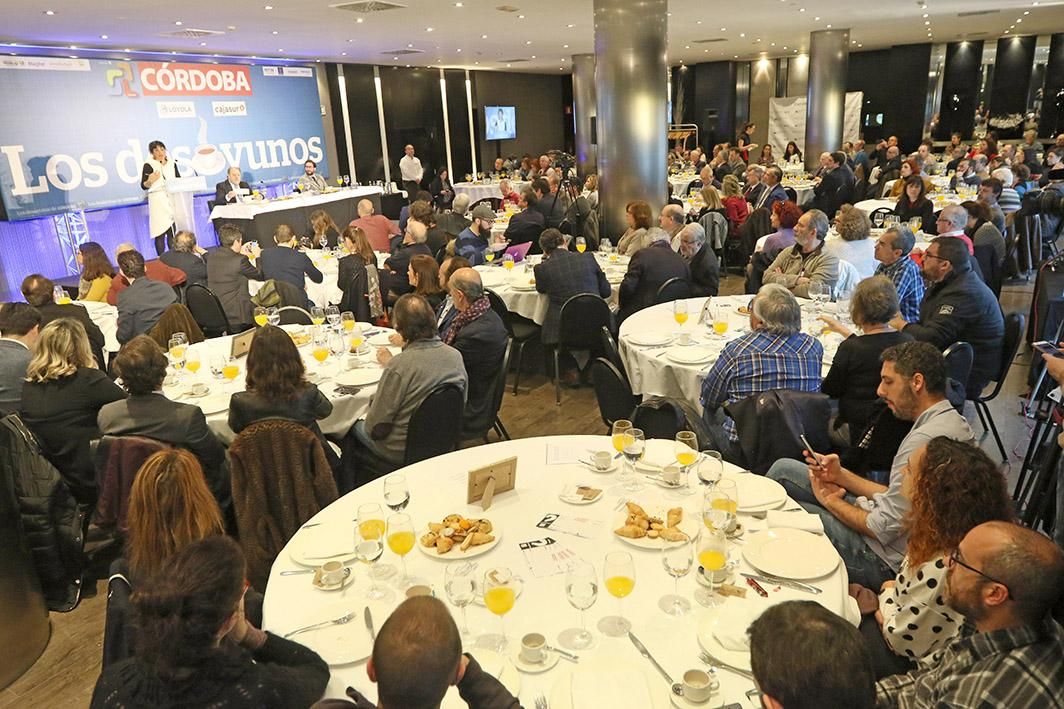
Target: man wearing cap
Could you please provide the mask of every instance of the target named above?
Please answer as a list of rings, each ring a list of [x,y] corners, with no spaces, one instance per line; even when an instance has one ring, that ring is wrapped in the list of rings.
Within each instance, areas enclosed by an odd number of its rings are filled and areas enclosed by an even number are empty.
[[[472,223],[458,235],[455,244],[455,255],[464,257],[474,266],[485,263],[485,250],[489,247],[492,226],[495,219],[495,213],[488,204],[480,203],[471,212]]]

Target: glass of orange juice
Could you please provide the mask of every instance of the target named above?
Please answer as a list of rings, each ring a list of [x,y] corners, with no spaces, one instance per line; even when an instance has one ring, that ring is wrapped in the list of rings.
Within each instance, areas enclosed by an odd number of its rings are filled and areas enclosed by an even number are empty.
[[[406,588],[412,584],[405,562],[405,557],[413,548],[416,540],[414,529],[410,515],[403,513],[390,514],[387,520],[387,543],[390,550],[399,556],[402,564],[402,574],[395,584],[401,588]]]
[[[676,322],[682,327],[684,323],[688,320],[688,311],[687,302],[684,300],[675,300],[673,303],[673,315]]]
[[[728,309],[722,305],[716,305],[712,311],[712,325],[714,332],[722,338],[729,328],[729,316]]]
[[[359,506],[357,510],[355,530],[355,547],[358,560],[370,566],[369,573],[371,580],[371,587],[367,593],[367,597],[376,600],[390,598],[393,594],[388,589],[378,586],[376,582],[389,577],[395,573],[395,567],[391,565],[382,565],[378,563],[384,549],[386,525],[381,506],[376,503],[368,503]]]
[[[268,324],[268,310],[264,307],[256,307],[254,310],[254,320],[257,326],[262,327]]]
[[[597,628],[605,635],[612,637],[620,637],[626,635],[631,628],[631,623],[623,615],[623,599],[633,592],[636,578],[633,557],[627,552],[618,551],[606,553],[603,571],[604,584],[608,593],[618,599],[618,614],[614,616],[607,616],[601,619]]]
[[[357,321],[354,314],[349,311],[345,311],[340,314],[340,320],[342,329],[347,333],[351,333],[355,328]]]
[[[585,237],[576,237],[576,249],[579,253],[583,253],[586,251],[587,245]]]
[[[623,453],[625,442],[625,435],[633,426],[632,422],[628,420],[620,419],[613,422],[611,441],[614,449],[618,454]]]
[[[718,583],[714,578],[714,573],[720,572],[726,568],[728,560],[726,536],[724,530],[712,529],[703,530],[699,537],[697,547],[697,557],[700,568],[698,573],[704,573],[703,577],[709,582],[709,589],[700,586],[695,593],[695,598],[697,602],[706,607],[717,607],[723,602],[716,592]]]
[[[185,354],[185,369],[194,375],[201,367],[201,358],[198,351],[190,347],[187,350]]]
[[[689,475],[691,466],[698,462],[700,455],[698,449],[697,435],[691,431],[679,431],[675,436],[674,452],[678,464],[682,466],[684,479],[683,486],[673,491],[682,496],[693,494],[689,482]]]
[[[482,584],[484,605],[487,609],[500,618],[500,634],[495,644],[495,650],[500,653],[506,649],[507,642],[504,616],[512,610],[520,588],[520,580],[507,567],[495,567],[487,570],[484,575]]]
[[[222,368],[222,374],[228,381],[232,382],[239,374],[240,369],[235,359],[229,357]]]
[[[326,321],[325,311],[323,308],[316,306],[311,308],[311,318],[313,326],[320,326]]]

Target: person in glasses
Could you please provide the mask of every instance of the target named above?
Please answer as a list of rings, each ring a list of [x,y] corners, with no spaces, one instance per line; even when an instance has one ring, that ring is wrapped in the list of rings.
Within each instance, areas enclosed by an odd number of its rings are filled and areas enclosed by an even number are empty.
[[[962,634],[931,662],[924,663],[914,671],[885,678],[877,683],[877,707],[1007,707],[1011,709],[1038,709],[1064,706],[1064,632],[1049,614],[1061,611],[1064,582],[1064,552],[1044,535],[1009,522],[993,521],[974,527],[947,556],[944,603],[965,617],[976,631]]]

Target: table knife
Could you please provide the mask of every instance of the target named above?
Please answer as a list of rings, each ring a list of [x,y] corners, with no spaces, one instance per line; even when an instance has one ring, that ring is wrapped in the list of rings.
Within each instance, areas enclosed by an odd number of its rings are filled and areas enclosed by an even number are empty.
[[[649,652],[643,643],[629,630],[628,636],[633,644],[640,653],[643,656],[650,661],[659,672],[666,679],[670,686],[674,683],[671,677]]]
[[[369,606],[367,606],[364,611],[364,618],[366,626],[370,634],[371,640],[375,641],[376,635],[374,627],[372,615]]]
[[[816,594],[823,593],[820,588],[801,582],[789,579],[785,579],[765,574],[756,574],[740,573],[743,577],[756,580],[766,584],[780,586]]]

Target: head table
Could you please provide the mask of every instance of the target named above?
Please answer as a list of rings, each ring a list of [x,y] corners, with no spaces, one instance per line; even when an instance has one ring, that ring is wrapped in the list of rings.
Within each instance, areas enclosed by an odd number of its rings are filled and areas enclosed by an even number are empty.
[[[702,382],[727,343],[750,331],[749,314],[739,311],[748,307],[754,296],[748,295],[712,297],[712,305],[720,307],[727,316],[728,328],[723,336],[716,335],[708,322],[702,325],[698,322],[707,298],[686,299],[688,320],[682,327],[675,321],[673,303],[655,305],[637,312],[623,322],[619,332],[619,350],[634,393],[646,396],[664,396],[685,400],[698,411],[702,409],[700,401]],[[812,300],[798,299],[802,307],[802,328],[804,332],[817,336],[824,348],[823,373],[826,374],[842,337],[834,333],[822,334],[823,323],[816,319],[818,313]],[[698,353],[693,347],[704,351],[702,362],[677,361]],[[684,332],[692,338],[691,346],[680,346],[678,336]],[[823,313],[834,318],[837,314],[835,304],[824,305]]]
[[[505,622],[508,645],[501,655],[465,643],[465,647],[520,697],[524,706],[531,706],[539,693],[551,698],[551,706],[563,706],[571,674],[613,671],[644,673],[652,707],[669,707],[670,688],[626,638],[604,637],[595,626],[602,616],[617,614],[618,606],[602,585],[603,557],[609,551],[629,551],[634,559],[636,586],[623,603],[623,615],[631,621],[633,631],[674,678],[699,665],[699,635],[724,608],[744,615],[784,600],[815,600],[856,624],[860,615],[847,593],[848,577],[843,563],[821,577],[806,581],[823,590],[819,595],[784,587],[768,587],[769,598],[761,600],[736,572],[731,582],[748,590],[745,599],[729,598],[723,607],[709,610],[693,601],[689,615],[673,617],[658,609],[658,598],[673,591],[673,581],[663,568],[661,549],[635,548],[611,532],[623,522],[623,501],[630,500],[651,508],[657,501],[668,507],[682,506],[694,529],[701,530],[702,483],[691,475],[692,495],[678,498],[646,479],[644,489],[627,493],[618,485],[618,472],[597,473],[575,461],[592,449],[610,449],[610,438],[596,436],[560,436],[515,440],[466,449],[403,468],[411,495],[406,512],[411,516],[417,538],[426,531],[426,525],[453,513],[492,520],[498,543],[476,559],[478,576],[493,567],[506,567],[523,579],[523,588]],[[325,655],[333,673],[325,695],[340,698],[348,685],[375,699],[375,686],[366,678],[365,658],[372,646],[362,619],[370,583],[365,566],[351,562],[354,579],[342,590],[328,591],[312,586],[312,574],[281,575],[306,568],[292,558],[324,543],[343,556],[352,548],[357,508],[363,503],[379,503],[386,516],[383,491],[384,479],[361,486],[320,512],[293,537],[273,565],[265,597],[263,627],[278,634],[354,611],[353,621],[303,633],[294,638]],[[556,560],[575,557],[593,563],[599,580],[599,598],[587,613],[587,627],[595,637],[594,647],[580,651],[578,664],[563,660],[536,673],[516,672],[512,663],[524,634],[538,631],[557,647],[559,631],[579,625],[579,612],[567,604],[563,573]],[[467,471],[514,456],[518,457],[515,490],[498,494],[488,512],[466,504]],[[457,561],[415,548],[405,559],[408,570],[447,604],[444,581],[446,566]],[[719,706],[722,701],[743,701],[753,682],[723,669],[717,672],[722,691],[701,706]],[[767,521],[739,512],[743,534],[729,544],[729,556],[737,571],[752,571],[743,554],[744,545]],[[573,506],[558,498],[564,487],[584,483],[604,490],[602,496],[589,505]],[[470,628],[473,633],[499,633],[499,619],[476,602],[467,608]],[[392,580],[379,582],[392,588],[393,599],[370,602],[377,630],[404,595]],[[555,561],[534,571],[527,543],[552,538]],[[549,514],[582,521],[576,530],[584,536],[536,526]],[[671,455],[673,442],[650,441],[646,460]],[[690,599],[697,585],[694,569],[679,581],[679,594]],[[837,554],[824,537],[815,536],[808,542],[834,563]],[[741,478],[751,475],[726,464],[725,476]],[[442,706],[463,706],[453,688]],[[399,559],[386,549],[380,562],[398,565]],[[460,624],[460,612],[448,604]],[[780,507],[796,506],[787,499]]]

